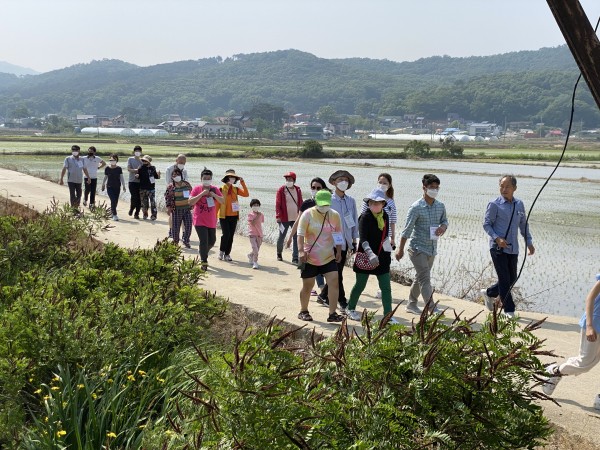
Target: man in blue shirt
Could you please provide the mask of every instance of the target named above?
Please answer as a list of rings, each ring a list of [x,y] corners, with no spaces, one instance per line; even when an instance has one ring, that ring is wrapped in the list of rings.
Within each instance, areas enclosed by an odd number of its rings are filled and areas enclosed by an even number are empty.
[[[409,301],[405,311],[420,315],[421,311],[417,304],[419,295],[422,295],[425,305],[434,312],[433,291],[431,283],[431,271],[437,251],[437,240],[447,231],[448,221],[444,204],[436,199],[439,192],[440,181],[438,177],[432,174],[425,174],[422,180],[423,197],[412,204],[408,211],[406,221],[395,256],[398,261],[404,256],[404,250],[406,243],[410,237],[408,253],[417,274],[410,290]]]
[[[358,217],[355,199],[346,194],[346,191],[351,188],[355,181],[354,177],[347,170],[338,170],[329,177],[329,183],[336,187],[332,196],[331,205],[331,209],[336,211],[341,216],[342,229],[342,233],[339,237],[341,248],[341,260],[337,263],[338,273],[338,305],[342,313],[344,313],[348,303],[343,284],[343,270],[347,257],[348,252],[354,252],[359,235],[358,230]],[[317,298],[317,302],[324,305],[329,305],[328,293],[329,289],[327,283]]]
[[[512,175],[505,175],[499,180],[500,196],[488,204],[484,218],[483,227],[489,237],[490,254],[498,277],[498,282],[489,288],[482,290],[487,308],[493,311],[494,303],[499,295],[506,316],[514,317],[515,305],[510,291],[517,278],[517,267],[519,248],[518,235],[520,231],[526,242],[529,251],[528,255],[533,255],[535,251],[529,231],[526,218],[525,208],[522,201],[513,196],[517,188],[517,179]]]

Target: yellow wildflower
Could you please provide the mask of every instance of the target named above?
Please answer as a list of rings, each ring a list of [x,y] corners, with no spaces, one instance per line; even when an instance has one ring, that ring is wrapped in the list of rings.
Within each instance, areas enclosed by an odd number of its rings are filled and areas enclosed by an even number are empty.
[[[84,384],[78,384],[77,387],[79,389],[83,389],[85,387]]]
[[[48,416],[47,415],[44,419],[44,421],[46,424],[49,420]]]
[[[63,430],[60,430],[56,432],[57,437],[59,437],[59,438],[66,435],[67,433],[67,432]]]
[[[61,379],[58,375],[55,375],[52,380],[53,381],[57,382],[62,380]]]
[[[35,392],[34,390],[34,394],[40,394],[42,391],[41,387],[39,390],[38,388]]]
[[[135,377],[132,375],[128,375],[127,379],[130,381],[135,381]]]
[[[159,377],[155,378],[161,383],[164,383],[165,381],[165,379]]]
[[[57,391],[61,388],[57,386],[56,386],[52,386],[51,389],[53,391]]]
[[[45,401],[50,399],[50,396],[47,395],[43,397],[44,402]]]
[[[113,432],[108,432],[107,435],[107,437],[111,438],[115,438],[118,436]]]
[[[138,370],[138,374],[143,377],[145,377],[146,376],[146,372],[142,370]]]
[[[109,378],[108,380],[107,378],[107,383],[111,384],[115,381],[111,378]]]
[[[97,399],[97,395],[96,393],[92,393],[91,396],[94,400]]]

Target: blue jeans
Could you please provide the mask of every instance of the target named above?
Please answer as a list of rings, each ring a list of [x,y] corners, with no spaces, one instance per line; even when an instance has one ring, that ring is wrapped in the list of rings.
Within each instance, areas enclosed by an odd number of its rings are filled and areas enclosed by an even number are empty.
[[[117,215],[117,207],[119,199],[120,193],[120,186],[116,187],[107,187],[107,193],[110,200],[111,206],[110,204],[112,216],[113,215]]]
[[[279,228],[279,235],[277,243],[277,253],[278,255],[282,253],[287,232],[289,228],[293,227],[295,221],[289,221],[287,222],[281,222],[281,224],[284,227],[283,232]],[[298,248],[296,239],[297,235],[294,235],[292,239],[293,243],[292,260],[298,260]]]
[[[491,248],[490,253],[498,278],[498,282],[487,289],[487,295],[492,298],[500,296],[505,312],[515,312],[515,306],[512,295],[510,292],[510,288],[517,278],[518,255],[503,253],[497,254]]]

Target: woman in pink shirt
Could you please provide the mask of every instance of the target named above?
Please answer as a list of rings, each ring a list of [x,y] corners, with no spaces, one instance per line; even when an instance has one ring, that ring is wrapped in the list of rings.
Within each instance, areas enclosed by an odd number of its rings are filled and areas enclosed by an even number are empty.
[[[248,215],[247,219],[248,221],[248,234],[252,250],[248,255],[248,259],[253,269],[259,269],[258,260],[258,255],[261,244],[262,244],[263,236],[262,224],[264,223],[264,216],[260,211],[261,202],[257,199],[252,199],[250,202],[250,206],[252,210]]]
[[[213,173],[205,167],[201,173],[201,179],[202,185],[195,186],[190,193],[189,205],[194,206],[193,215],[193,223],[199,238],[199,252],[202,266],[205,271],[208,265],[207,260],[210,249],[215,245],[216,239],[216,226],[217,220],[216,207],[216,203],[223,204],[224,198],[219,188],[212,184],[212,179]]]

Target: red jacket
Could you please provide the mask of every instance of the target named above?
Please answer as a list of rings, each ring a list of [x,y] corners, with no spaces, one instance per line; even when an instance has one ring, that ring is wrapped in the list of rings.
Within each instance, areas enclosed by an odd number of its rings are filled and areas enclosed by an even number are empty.
[[[287,211],[285,193],[286,186],[282,185],[278,190],[276,194],[276,202],[275,206],[276,216],[276,220],[283,222],[289,222]],[[295,190],[298,202],[297,206],[298,214],[300,211],[300,207],[303,201],[300,187],[294,185]]]

